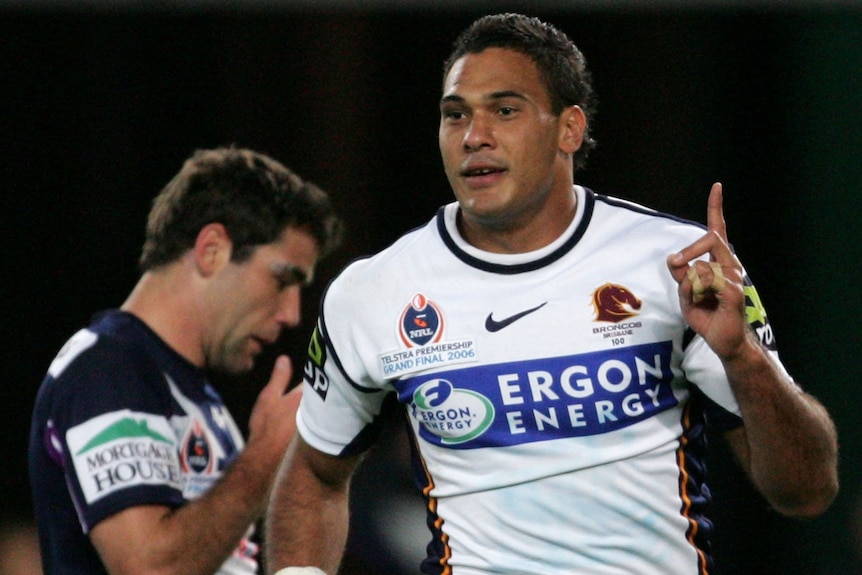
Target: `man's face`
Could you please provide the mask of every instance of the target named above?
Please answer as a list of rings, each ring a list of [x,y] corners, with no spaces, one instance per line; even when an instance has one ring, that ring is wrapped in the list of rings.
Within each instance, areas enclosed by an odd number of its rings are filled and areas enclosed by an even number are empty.
[[[275,342],[283,328],[298,326],[301,314],[300,289],[312,279],[319,251],[317,242],[306,231],[288,227],[275,242],[257,247],[249,258],[240,263],[230,262],[220,271],[210,294],[210,333],[205,336],[204,351],[207,366],[231,373],[244,373],[253,368],[255,358],[262,350],[264,346]]]
[[[516,51],[498,48],[490,48],[476,54],[468,54],[456,61],[444,80],[439,133],[439,144],[446,173],[465,218],[484,226],[500,229],[509,229],[535,216],[542,208],[555,180],[554,163],[560,155],[559,143],[563,121],[552,113],[549,96],[535,64],[530,57]]]

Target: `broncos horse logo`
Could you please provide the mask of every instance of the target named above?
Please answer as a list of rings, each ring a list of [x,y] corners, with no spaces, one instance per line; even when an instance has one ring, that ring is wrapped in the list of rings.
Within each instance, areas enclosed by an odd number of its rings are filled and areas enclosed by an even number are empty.
[[[593,303],[596,313],[596,321],[603,321],[616,323],[637,315],[636,310],[641,308],[642,302],[631,292],[623,286],[609,283],[605,284],[596,289],[593,295]]]

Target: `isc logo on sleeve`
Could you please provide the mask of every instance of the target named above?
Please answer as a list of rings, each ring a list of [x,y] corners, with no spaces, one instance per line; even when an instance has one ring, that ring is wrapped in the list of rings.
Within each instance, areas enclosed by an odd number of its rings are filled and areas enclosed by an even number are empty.
[[[152,414],[122,410],[101,415],[70,429],[67,433],[67,441],[77,477],[87,502],[92,503],[107,495],[128,487],[143,485],[166,485],[181,490],[181,474],[176,442],[169,423],[163,418]]]

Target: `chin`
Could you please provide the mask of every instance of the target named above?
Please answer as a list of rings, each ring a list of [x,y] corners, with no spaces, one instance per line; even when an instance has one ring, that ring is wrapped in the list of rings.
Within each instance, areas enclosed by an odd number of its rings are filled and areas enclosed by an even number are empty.
[[[254,369],[256,362],[256,356],[252,356],[247,358],[242,362],[236,366],[235,373],[239,375],[246,374],[250,372]]]
[[[255,363],[255,356],[245,356],[243,357],[236,357],[230,358],[216,366],[212,366],[214,371],[222,373],[231,376],[239,376],[247,374],[253,370]]]

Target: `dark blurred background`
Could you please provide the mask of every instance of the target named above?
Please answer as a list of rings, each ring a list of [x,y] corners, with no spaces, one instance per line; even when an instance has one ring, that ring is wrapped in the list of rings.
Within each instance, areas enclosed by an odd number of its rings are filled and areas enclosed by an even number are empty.
[[[268,153],[332,193],[349,226],[348,242],[320,268],[320,281],[306,296],[304,325],[279,343],[300,367],[324,281],[353,257],[382,249],[403,232],[426,221],[451,196],[440,163],[436,140],[441,67],[456,35],[480,14],[512,10],[542,17],[566,31],[584,52],[594,75],[600,108],[593,131],[600,144],[578,181],[604,193],[621,196],[703,222],[710,183],[723,181],[730,237],[766,303],[787,368],[832,411],[840,432],[842,493],[830,511],[814,521],[787,520],[770,511],[733,466],[720,439],[715,437],[710,465],[714,496],[715,549],[720,575],[783,573],[843,575],[861,573],[862,445],[857,407],[862,399],[859,316],[862,183],[862,4],[837,2],[457,1],[179,2],[56,2],[32,0],[0,3],[0,98],[3,242],[3,437],[6,450],[0,466],[0,523],[28,522],[31,511],[26,470],[26,439],[33,398],[49,362],[64,341],[99,309],[120,305],[137,278],[136,264],[150,201],[194,149],[234,143]],[[386,438],[362,467],[354,486],[354,527],[344,573],[414,574],[425,543],[423,516],[406,467],[400,422],[393,420]],[[272,362],[269,354],[248,383],[227,382],[220,387],[241,427]]]

